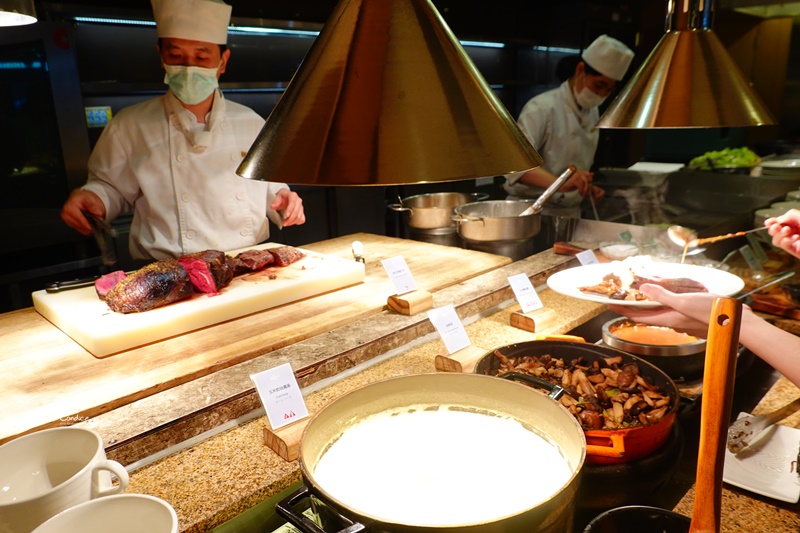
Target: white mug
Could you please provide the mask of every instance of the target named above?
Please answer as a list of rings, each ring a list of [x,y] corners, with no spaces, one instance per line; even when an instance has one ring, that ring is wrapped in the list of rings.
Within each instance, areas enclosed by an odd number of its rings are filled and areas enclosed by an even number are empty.
[[[35,533],[178,533],[178,520],[175,510],[164,500],[149,495],[137,494],[121,494],[85,502],[62,512],[49,519],[34,530]]]
[[[129,479],[128,473],[120,463],[107,459],[100,435],[89,429],[77,427],[64,427],[44,430],[22,436],[0,446],[0,533],[29,533],[46,520],[66,509],[95,498],[119,493],[127,487]],[[111,473],[120,481],[117,486],[111,485]]]

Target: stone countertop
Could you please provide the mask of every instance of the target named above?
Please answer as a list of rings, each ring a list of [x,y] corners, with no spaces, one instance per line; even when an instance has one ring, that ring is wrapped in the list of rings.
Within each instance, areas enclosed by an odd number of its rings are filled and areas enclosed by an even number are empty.
[[[179,515],[182,533],[207,531],[299,481],[300,474],[297,462],[286,462],[264,444],[263,429],[269,425],[265,417],[260,417],[202,441],[193,446],[133,472],[127,492],[150,494],[164,499],[173,505]],[[445,355],[446,351],[440,339],[429,334],[423,342],[377,364],[361,370],[306,396],[306,404],[312,414],[340,396],[354,389],[386,378],[423,373],[435,372],[434,360],[437,355]],[[535,334],[510,326],[511,313],[520,307],[513,304],[493,311],[464,326],[473,345],[491,349],[502,345],[534,339]],[[592,318],[605,308],[599,304],[563,297],[549,290],[542,290],[540,295],[545,307],[554,310],[559,320],[541,333],[561,334]]]

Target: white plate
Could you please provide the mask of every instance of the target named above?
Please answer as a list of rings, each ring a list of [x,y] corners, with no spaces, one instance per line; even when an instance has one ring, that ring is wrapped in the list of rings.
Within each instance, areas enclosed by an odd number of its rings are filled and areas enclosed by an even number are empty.
[[[800,159],[785,159],[783,160],[779,160],[763,162],[761,166],[763,168],[775,170],[795,170],[800,172]]]
[[[800,476],[797,471],[798,450],[800,446],[800,429],[779,425],[774,425],[766,430],[757,440],[738,454],[734,454],[726,449],[723,480],[731,485],[765,496],[790,503],[797,503],[800,499]],[[748,414],[740,413],[739,418]]]
[[[640,301],[614,300],[601,295],[581,292],[578,287],[594,285],[600,283],[605,275],[613,271],[614,267],[613,263],[597,263],[564,270],[550,276],[547,281],[548,288],[561,294],[581,299],[607,304],[643,307],[659,307],[660,303],[648,300]],[[645,268],[637,269],[637,273],[664,278],[689,278],[705,285],[709,292],[721,296],[730,296],[739,292],[744,288],[744,281],[739,277],[728,272],[712,268],[687,264],[654,262],[649,264]]]

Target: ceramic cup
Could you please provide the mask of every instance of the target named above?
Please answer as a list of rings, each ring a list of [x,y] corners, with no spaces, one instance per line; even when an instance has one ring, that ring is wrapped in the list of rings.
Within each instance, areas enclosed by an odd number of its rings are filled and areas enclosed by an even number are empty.
[[[74,427],[64,427],[44,430],[22,436],[0,446],[0,533],[29,533],[46,520],[66,509],[98,497],[119,493],[127,487],[129,478],[125,468],[118,463],[107,459],[100,435],[89,429]],[[119,480],[118,486],[113,486],[111,482],[112,473]]]
[[[57,514],[35,529],[33,533],[107,533],[111,531],[115,533],[178,533],[178,518],[173,508],[163,500],[152,496],[139,494],[121,494],[88,501]]]

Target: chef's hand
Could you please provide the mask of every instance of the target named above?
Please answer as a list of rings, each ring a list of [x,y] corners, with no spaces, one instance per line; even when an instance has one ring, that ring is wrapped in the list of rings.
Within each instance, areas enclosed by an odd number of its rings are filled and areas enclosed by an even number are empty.
[[[81,211],[87,211],[92,213],[101,219],[105,219],[106,208],[98,195],[90,191],[79,189],[75,189],[70,195],[62,208],[61,217],[66,224],[84,235],[91,235],[92,229],[88,221]]]
[[[768,232],[772,237],[772,243],[773,245],[786,251],[796,257],[800,257],[800,211],[795,209],[791,209],[783,215],[767,219],[764,224],[768,228]]]
[[[288,189],[280,189],[276,195],[275,199],[270,208],[281,213],[283,219],[282,226],[300,225],[305,223],[306,219],[301,199],[298,194]]]
[[[608,305],[609,310],[623,315],[634,321],[652,325],[664,326],[699,337],[706,338],[708,331],[708,327],[713,301],[718,296],[710,293],[690,293],[676,294],[657,285],[649,284],[644,284],[639,288],[642,292],[653,300],[662,304],[662,307],[649,308],[614,305]]]
[[[576,170],[573,174],[559,189],[560,192],[567,192],[573,190],[577,190],[581,196],[586,196],[590,189],[593,177],[593,173],[591,172],[580,170]]]
[[[599,187],[592,185],[591,184],[589,193],[594,201],[597,201],[603,198],[605,194],[605,190]]]

